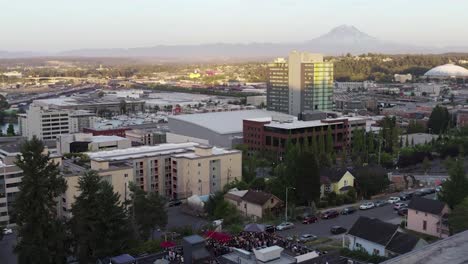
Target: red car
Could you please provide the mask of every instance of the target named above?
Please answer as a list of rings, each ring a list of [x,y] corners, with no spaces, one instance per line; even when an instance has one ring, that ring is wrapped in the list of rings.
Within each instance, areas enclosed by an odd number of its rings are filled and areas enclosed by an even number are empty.
[[[302,223],[304,224],[308,224],[315,223],[319,220],[318,219],[316,216],[308,216],[310,217],[306,217],[303,221]]]
[[[329,210],[331,211],[327,211],[323,213],[322,212],[321,218],[324,219],[328,219],[335,218],[339,216],[339,212],[335,210]]]
[[[398,210],[398,215],[403,216],[407,215],[408,213],[408,208],[402,208]]]

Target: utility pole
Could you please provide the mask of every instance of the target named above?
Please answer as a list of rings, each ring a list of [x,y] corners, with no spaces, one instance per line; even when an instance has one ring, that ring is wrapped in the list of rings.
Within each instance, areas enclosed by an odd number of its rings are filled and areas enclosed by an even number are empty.
[[[286,187],[285,208],[285,221],[289,220],[288,219],[287,211],[288,207],[288,190],[291,189],[295,190],[295,188],[293,187]]]

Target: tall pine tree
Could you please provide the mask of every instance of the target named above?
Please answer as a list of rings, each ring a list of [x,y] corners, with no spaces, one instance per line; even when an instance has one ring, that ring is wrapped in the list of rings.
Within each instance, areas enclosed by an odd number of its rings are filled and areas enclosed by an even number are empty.
[[[162,228],[166,226],[167,222],[167,213],[165,209],[164,201],[158,194],[153,192],[148,194],[143,190],[134,184],[133,183],[130,185],[131,197],[131,207],[133,220],[135,225],[138,232],[139,237],[145,240],[149,238],[150,234],[152,236],[156,227]]]
[[[113,187],[106,181],[101,181],[100,176],[94,171],[87,172],[79,179],[78,186],[80,193],[72,207],[72,212],[73,216],[71,220],[72,232],[75,243],[74,247],[76,256],[81,264],[96,262],[97,258],[120,254],[126,247],[126,243],[131,234],[127,215],[120,201],[119,195],[113,192]]]
[[[57,198],[66,191],[67,186],[65,180],[61,177],[57,164],[51,162],[48,154],[44,154],[44,144],[34,136],[33,139],[24,143],[21,147],[20,155],[17,156],[16,164],[23,172],[23,176],[22,181],[19,186],[19,191],[14,204],[14,213],[16,217],[16,222],[18,230],[19,241],[15,249],[18,259],[18,264],[43,263],[65,263],[68,249],[67,244],[67,239],[64,223],[57,219]]]

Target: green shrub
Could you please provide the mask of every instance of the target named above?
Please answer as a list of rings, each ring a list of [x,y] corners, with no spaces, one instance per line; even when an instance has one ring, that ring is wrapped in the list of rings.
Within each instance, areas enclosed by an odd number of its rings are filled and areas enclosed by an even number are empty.
[[[344,201],[344,195],[338,195],[336,196],[335,205],[338,206],[343,205]]]
[[[328,202],[324,200],[322,200],[318,203],[318,207],[320,208],[324,208],[328,207]]]

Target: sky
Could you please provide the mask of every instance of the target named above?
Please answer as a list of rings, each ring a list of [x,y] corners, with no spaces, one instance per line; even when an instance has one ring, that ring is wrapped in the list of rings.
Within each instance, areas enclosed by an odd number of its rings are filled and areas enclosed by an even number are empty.
[[[432,46],[468,46],[468,1],[464,0],[0,0],[0,50],[17,51],[47,51],[51,52],[87,48],[125,48],[155,46],[161,44],[241,43],[258,42],[300,42],[309,40],[324,34],[334,27],[344,24],[352,25],[364,32],[379,39],[415,45]]]

